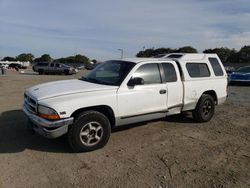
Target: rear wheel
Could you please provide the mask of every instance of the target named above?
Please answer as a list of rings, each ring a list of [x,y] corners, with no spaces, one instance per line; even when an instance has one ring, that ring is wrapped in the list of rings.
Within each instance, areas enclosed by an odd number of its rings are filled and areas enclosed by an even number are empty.
[[[39,75],[43,75],[44,71],[41,69],[38,70]]]
[[[110,123],[107,117],[101,113],[96,111],[87,111],[78,115],[74,123],[70,129],[68,135],[68,140],[70,145],[73,150],[73,151],[77,152],[90,151],[101,148],[106,145],[109,139],[111,131],[111,128]]]
[[[67,75],[69,75],[69,70],[64,70],[64,74]]]
[[[203,94],[200,98],[194,111],[192,112],[193,116],[194,119],[199,122],[206,122],[210,121],[214,114],[215,107],[215,103],[213,97],[207,94]]]
[[[233,86],[237,84],[233,81],[229,81],[231,82],[229,84]]]

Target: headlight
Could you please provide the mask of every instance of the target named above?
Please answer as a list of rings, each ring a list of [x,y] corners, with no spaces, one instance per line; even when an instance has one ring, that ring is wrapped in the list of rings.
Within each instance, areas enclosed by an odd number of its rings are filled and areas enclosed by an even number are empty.
[[[51,108],[45,106],[39,105],[38,108],[38,115],[43,118],[50,120],[56,120],[60,119],[60,118],[56,111]]]

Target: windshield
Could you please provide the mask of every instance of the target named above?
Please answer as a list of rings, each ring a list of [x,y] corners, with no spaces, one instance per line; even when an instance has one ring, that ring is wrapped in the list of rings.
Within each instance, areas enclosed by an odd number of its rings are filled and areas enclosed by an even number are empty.
[[[135,66],[135,63],[130,62],[126,61],[113,60],[111,61],[107,61],[98,65],[95,69],[88,73],[86,77],[82,77],[81,80],[99,84],[110,85],[119,86],[133,67]]]
[[[237,72],[250,73],[250,67],[242,67],[238,69]]]

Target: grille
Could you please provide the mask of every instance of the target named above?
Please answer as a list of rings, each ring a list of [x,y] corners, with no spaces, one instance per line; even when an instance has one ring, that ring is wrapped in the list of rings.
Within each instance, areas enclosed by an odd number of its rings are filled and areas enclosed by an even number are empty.
[[[31,113],[35,113],[36,115],[37,111],[37,104],[36,100],[32,98],[25,93],[24,96],[24,103],[26,107]]]

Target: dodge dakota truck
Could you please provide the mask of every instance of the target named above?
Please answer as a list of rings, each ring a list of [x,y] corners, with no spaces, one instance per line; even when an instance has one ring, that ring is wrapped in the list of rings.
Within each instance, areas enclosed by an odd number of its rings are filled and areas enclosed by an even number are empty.
[[[27,89],[24,94],[24,101],[23,110],[29,119],[35,132],[47,138],[56,138],[66,134],[70,145],[74,151],[78,152],[95,150],[102,147],[108,142],[112,128],[127,124],[161,118],[170,115],[177,114],[187,111],[191,111],[194,119],[198,122],[207,122],[213,117],[216,105],[219,105],[225,102],[227,95],[227,75],[223,66],[220,60],[216,54],[174,54],[168,58],[137,58],[107,61],[101,64],[91,71],[85,76],[79,79],[75,79],[51,82],[37,85]]]

